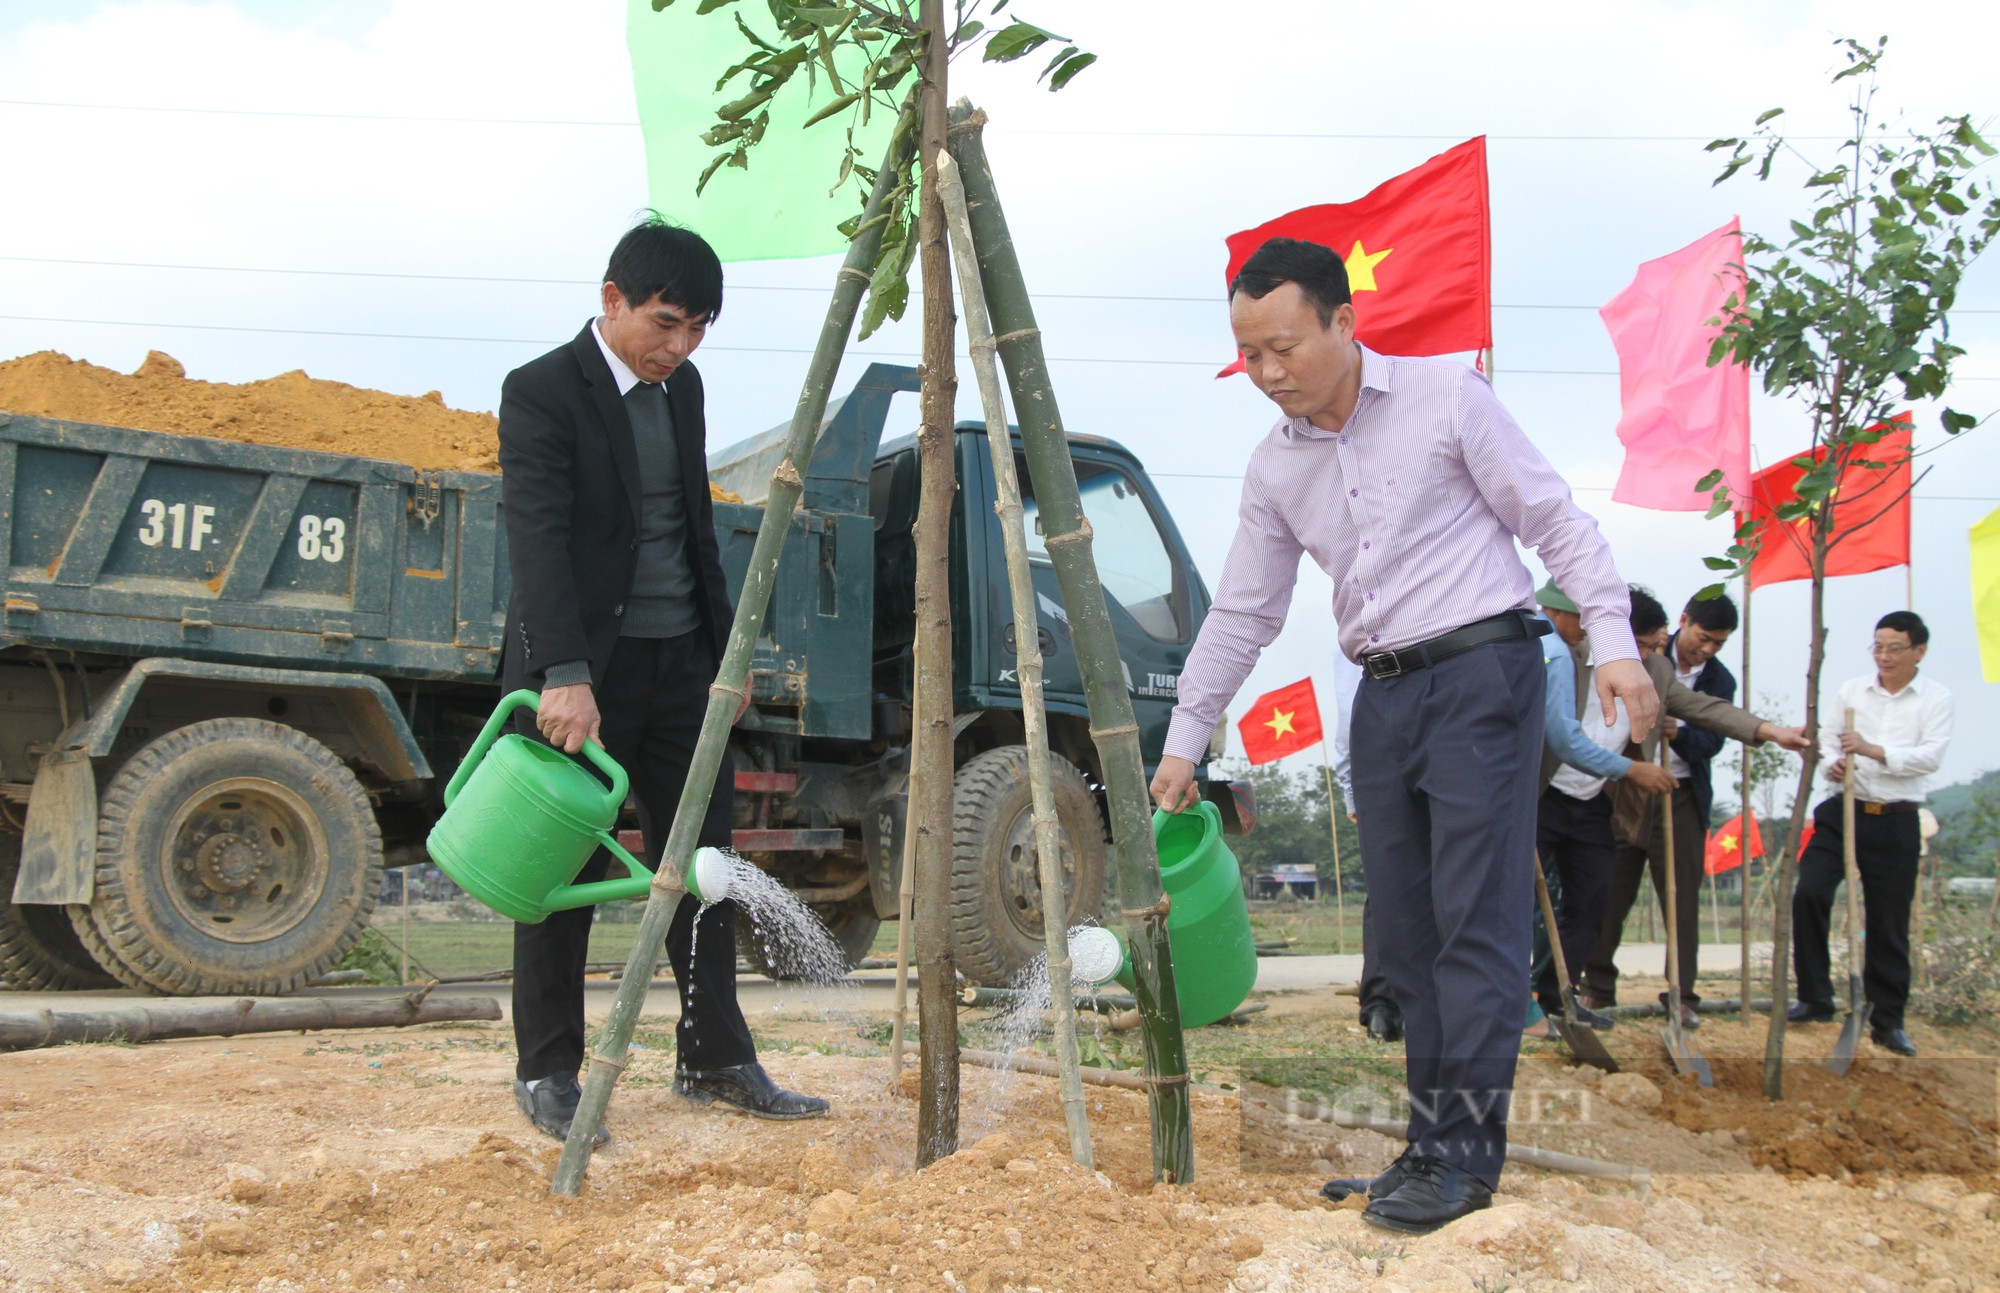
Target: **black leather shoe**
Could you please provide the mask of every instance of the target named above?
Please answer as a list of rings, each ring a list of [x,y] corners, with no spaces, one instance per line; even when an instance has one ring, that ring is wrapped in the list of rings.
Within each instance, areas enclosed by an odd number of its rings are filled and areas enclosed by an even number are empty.
[[[1912,1057],[1917,1054],[1917,1050],[1904,1028],[1897,1027],[1871,1029],[1871,1038],[1876,1045],[1901,1056]]]
[[[1403,1023],[1399,1013],[1383,1008],[1377,1007],[1362,1011],[1362,1021],[1371,1039],[1378,1042],[1389,1043],[1401,1040],[1404,1034]]]
[[[1786,1016],[1788,1021],[1794,1023],[1810,1023],[1831,1021],[1836,1013],[1832,1005],[1817,1005],[1801,1001],[1794,1001],[1787,1009]]]
[[[1575,1006],[1574,1018],[1575,1022],[1600,1031],[1608,1031],[1614,1029],[1616,1021],[1610,1016],[1583,1005],[1579,1002]]]
[[[826,1115],[829,1109],[828,1101],[820,1098],[799,1095],[779,1088],[756,1061],[741,1065],[709,1070],[677,1070],[674,1088],[677,1094],[697,1104],[723,1103],[758,1117],[774,1120],[797,1120]]]
[[[1407,1178],[1416,1157],[1413,1146],[1407,1146],[1383,1173],[1373,1178],[1335,1178],[1325,1183],[1320,1192],[1321,1196],[1338,1203],[1356,1192],[1374,1198],[1385,1197],[1400,1187]]]
[[[559,1141],[567,1142],[581,1096],[580,1088],[575,1074],[558,1074],[539,1081],[532,1091],[526,1081],[515,1081],[516,1104],[539,1130]],[[595,1136],[595,1144],[601,1146],[609,1142],[608,1132],[600,1123]]]
[[[1599,1010],[1611,1008],[1617,1004],[1614,994],[1594,992],[1588,989],[1579,989],[1577,993],[1578,1004],[1588,1009]]]
[[[1491,1188],[1463,1169],[1431,1156],[1415,1156],[1406,1181],[1385,1197],[1375,1197],[1363,1212],[1363,1219],[1382,1228],[1413,1234],[1428,1233],[1492,1204]]]

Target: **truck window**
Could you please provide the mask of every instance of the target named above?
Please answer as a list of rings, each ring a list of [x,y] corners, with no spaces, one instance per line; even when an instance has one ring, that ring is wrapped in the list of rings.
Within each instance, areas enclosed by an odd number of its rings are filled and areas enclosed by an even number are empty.
[[[1146,502],[1130,478],[1114,467],[1078,461],[1076,465],[1081,503],[1093,530],[1093,552],[1103,588],[1151,638],[1177,643],[1187,636],[1172,554]],[[1030,496],[1022,500],[1030,559],[1044,563],[1048,561],[1035,500]],[[1025,462],[1017,457],[1025,492],[1028,488]]]

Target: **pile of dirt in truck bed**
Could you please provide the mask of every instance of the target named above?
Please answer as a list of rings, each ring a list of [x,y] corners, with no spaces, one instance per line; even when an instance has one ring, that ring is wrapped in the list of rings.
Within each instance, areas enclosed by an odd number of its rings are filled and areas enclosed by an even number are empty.
[[[436,390],[421,397],[402,396],[309,377],[299,370],[239,385],[188,379],[180,362],[156,350],[129,376],[49,350],[0,363],[0,409],[12,413],[385,459],[419,468],[497,471],[497,419],[490,414],[448,408]]]

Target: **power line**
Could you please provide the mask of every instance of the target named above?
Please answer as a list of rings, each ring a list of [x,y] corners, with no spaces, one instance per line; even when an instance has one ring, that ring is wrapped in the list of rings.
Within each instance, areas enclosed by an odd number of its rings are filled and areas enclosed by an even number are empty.
[[[373,122],[637,129],[642,124],[635,120],[464,117],[432,114],[387,114],[9,99],[0,99],[0,106],[86,111],[152,113]],[[1106,137],[1184,139],[1254,139],[1364,141],[1465,141],[1480,132],[1426,133],[1294,132],[1247,130],[1223,131],[1158,131],[1076,128],[1059,129],[1011,128],[1005,133],[1046,137]],[[1489,142],[1709,143],[1721,135],[1575,134],[1487,134]],[[1844,136],[1794,136],[1797,142],[1845,142]]]
[[[493,337],[232,325],[223,325],[0,314],[0,321],[8,321],[171,330],[186,330],[409,341],[407,340],[480,344],[552,346],[561,342],[547,338]],[[1227,360],[1216,358],[1203,360],[1047,355],[1048,362],[1087,364],[1190,367],[1214,370]],[[1544,369],[1508,367],[1506,376],[1619,377],[1617,370]],[[703,348],[712,352],[811,355],[813,348],[742,346],[705,341]],[[915,352],[847,352],[853,358],[916,359],[921,357]],[[1954,378],[1958,382],[2000,382],[2000,377],[1971,376]]]
[[[1231,481],[1241,481],[1245,478],[1239,473],[1203,473],[1160,471],[1149,469],[1147,474],[1156,479],[1181,479]],[[1962,502],[1987,504],[2000,503],[2000,496],[1975,496],[1927,495],[1911,495],[1914,501]],[[1611,493],[1615,487],[1569,484],[1571,492]]]
[[[384,271],[241,266],[119,261],[80,258],[0,255],[0,262],[188,272],[383,279],[392,280],[595,287],[600,280],[486,275],[463,275]],[[1051,300],[1118,301],[1141,303],[1186,303],[1214,306],[1224,304],[1223,296],[1050,292],[1033,292],[1034,299]],[[1506,310],[1575,311],[1596,312],[1602,307],[1590,304],[1495,302],[1491,308]],[[797,292],[823,295],[827,289],[822,285],[729,283],[729,291]],[[1953,307],[1952,315],[2000,315],[2000,308]],[[912,297],[921,295],[920,286],[912,284]]]

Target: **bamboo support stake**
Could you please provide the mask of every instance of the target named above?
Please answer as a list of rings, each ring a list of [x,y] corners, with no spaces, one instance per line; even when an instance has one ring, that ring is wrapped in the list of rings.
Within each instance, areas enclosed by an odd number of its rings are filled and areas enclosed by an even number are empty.
[[[838,273],[814,353],[793,414],[784,457],[774,471],[725,652],[709,696],[697,746],[625,972],[592,1056],[573,1125],[552,1180],[552,1193],[578,1195],[611,1092],[627,1060],[630,1041],[681,897],[680,879],[693,854],[740,702],[748,693],[748,671],[776,577],[782,546],[804,486],[804,478],[831,388],[878,251],[885,222],[875,221],[908,157],[915,110],[907,107],[894,130],[856,235]]]
[[[1753,908],[1750,881],[1750,842],[1753,830],[1762,838],[1751,803],[1753,747],[1745,743],[1740,749],[1742,775],[1739,819],[1742,863],[1740,874],[1741,907],[1739,924],[1740,960],[1739,1001],[1750,1002],[1752,961],[1750,931]],[[1752,589],[1746,572],[1742,611],[1742,693],[1746,706],[1755,706],[1754,694],[1751,690],[1751,617]]]
[[[985,116],[963,100],[953,107],[950,149],[962,172],[983,283],[1023,438],[1050,561],[1058,578],[1086,694],[1093,738],[1108,794],[1123,916],[1141,1013],[1146,1071],[1155,1079],[1149,1091],[1155,1178],[1180,1185],[1193,1182],[1194,1160],[1185,1041],[1181,1024],[1145,767],[1117,640],[1091,550],[1091,537],[1032,306],[982,143]]]
[[[906,777],[905,793],[904,832],[901,853],[898,902],[899,925],[895,963],[895,1000],[891,1044],[891,1063],[890,1086],[893,1091],[899,1081],[904,1059],[908,998],[908,969],[912,947],[914,920],[914,823],[909,810],[911,801],[910,784]],[[912,736],[908,755],[910,769],[918,767],[920,735],[913,722]],[[916,712],[914,694],[912,712]]]
[[[973,365],[987,427],[987,441],[996,484],[995,510],[999,518],[1008,573],[1038,867],[1041,883],[1046,966],[1054,1015],[1056,1052],[1061,1070],[1060,1096],[1073,1160],[1085,1168],[1095,1168],[1082,1084],[1077,1077],[1078,1059],[1061,857],[1060,826],[1052,793],[1038,614],[1025,535],[1024,511],[983,287],[980,278],[963,184],[949,152],[941,149],[934,159],[948,227]]]
[[[1336,905],[1336,954],[1344,954],[1344,887],[1338,821],[1343,809],[1324,738],[1322,744],[1323,769],[1326,777],[1329,799],[1329,823],[1332,840]],[[1338,711],[1336,707],[1336,724]]]

